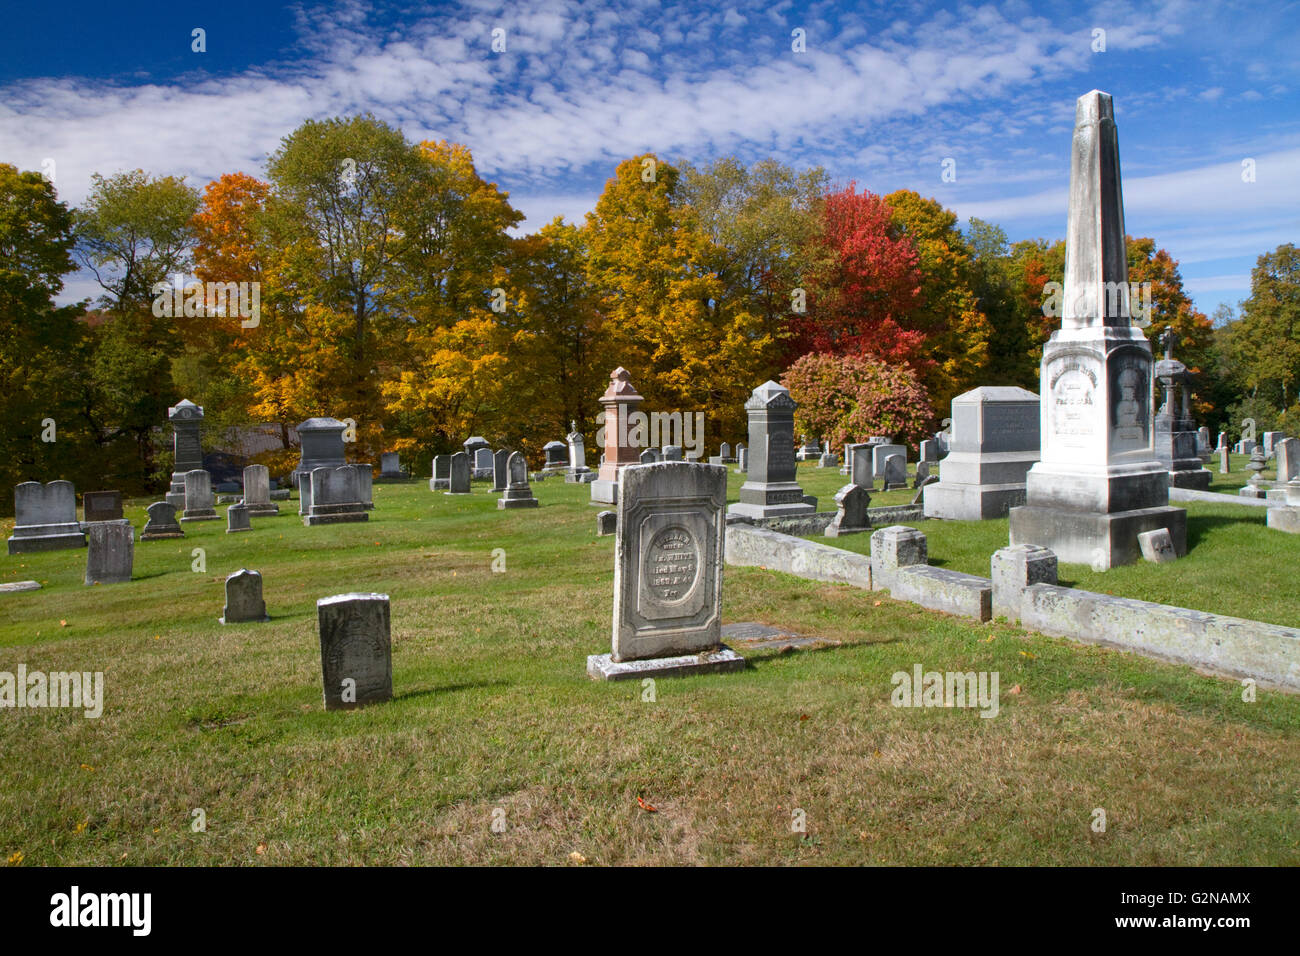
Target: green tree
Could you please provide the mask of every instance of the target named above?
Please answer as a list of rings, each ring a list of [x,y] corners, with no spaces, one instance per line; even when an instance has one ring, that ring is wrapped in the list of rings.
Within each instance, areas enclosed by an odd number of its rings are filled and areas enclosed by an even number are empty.
[[[0,487],[8,489],[21,481],[67,479],[82,487],[88,478],[96,478],[92,436],[82,410],[82,393],[78,383],[83,380],[87,350],[85,328],[77,321],[85,303],[58,308],[54,301],[64,286],[63,276],[74,270],[72,214],[57,198],[53,186],[37,172],[21,172],[12,165],[0,164],[0,391],[4,396],[4,414],[0,418]],[[0,497],[0,512],[11,513],[11,494]]]

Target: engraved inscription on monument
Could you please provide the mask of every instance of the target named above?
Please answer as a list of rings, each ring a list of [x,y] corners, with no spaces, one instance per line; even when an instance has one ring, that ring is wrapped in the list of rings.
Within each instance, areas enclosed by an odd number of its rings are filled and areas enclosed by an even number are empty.
[[[662,601],[675,603],[686,599],[693,589],[699,573],[700,557],[700,548],[694,537],[687,528],[676,524],[657,533],[651,541],[644,560],[644,567],[652,593]]]

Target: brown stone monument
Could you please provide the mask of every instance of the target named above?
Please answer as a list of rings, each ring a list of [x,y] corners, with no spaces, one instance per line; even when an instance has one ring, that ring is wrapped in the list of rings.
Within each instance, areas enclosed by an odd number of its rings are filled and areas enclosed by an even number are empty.
[[[629,419],[644,399],[630,382],[628,372],[619,366],[611,374],[611,383],[599,400],[604,408],[604,460],[600,466],[597,479],[591,483],[591,502],[595,504],[617,504],[619,473],[626,466],[639,464],[641,449],[632,443],[629,437]]]

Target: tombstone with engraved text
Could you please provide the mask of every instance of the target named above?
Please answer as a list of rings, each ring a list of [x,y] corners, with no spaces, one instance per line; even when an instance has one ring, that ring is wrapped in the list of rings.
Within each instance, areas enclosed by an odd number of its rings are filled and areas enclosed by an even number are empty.
[[[616,537],[612,653],[588,657],[588,676],[598,680],[636,679],[647,676],[740,670],[745,660],[721,644],[722,574],[727,473],[725,466],[680,462],[628,466],[620,471]]]

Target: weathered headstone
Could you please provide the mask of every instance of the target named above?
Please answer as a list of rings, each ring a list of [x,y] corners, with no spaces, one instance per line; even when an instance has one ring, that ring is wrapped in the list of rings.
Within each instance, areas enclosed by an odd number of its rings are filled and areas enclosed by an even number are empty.
[[[1155,375],[1164,391],[1164,402],[1155,416],[1153,448],[1156,460],[1162,463],[1170,473],[1169,482],[1171,486],[1208,491],[1212,475],[1203,466],[1198,447],[1198,434],[1195,430],[1190,408],[1191,375],[1186,366],[1172,356],[1174,333],[1170,328],[1165,335],[1166,350],[1164,358],[1155,364]]]
[[[567,446],[564,442],[556,441],[550,441],[543,446],[543,451],[545,458],[544,466],[542,470],[545,474],[564,472],[567,468]]]
[[[1266,459],[1273,457],[1277,443],[1286,438],[1285,432],[1277,431],[1267,431],[1263,433],[1263,446]]]
[[[165,499],[179,509],[184,507],[185,481],[184,477],[187,472],[203,467],[200,430],[204,415],[203,408],[187,400],[183,400],[168,410],[168,417],[173,429],[173,445],[174,459],[169,491]]]
[[[683,461],[683,450],[682,446],[676,445],[668,445],[663,447],[662,460],[668,462],[678,462]]]
[[[1005,517],[1011,507],[1025,504],[1027,472],[1040,456],[1040,403],[1038,395],[1022,388],[1003,386],[977,388],[957,396],[952,402],[952,432],[947,456],[939,463],[939,482],[928,487],[923,498],[925,517],[964,520],[982,520]]]
[[[250,512],[248,506],[240,504],[231,504],[227,510],[228,526],[225,533],[234,533],[251,530]]]
[[[852,447],[852,456],[848,462],[850,483],[866,489],[871,489],[874,485],[874,472],[872,458],[872,446],[865,443],[855,443]]]
[[[900,454],[893,454],[886,457],[883,482],[884,491],[896,490],[907,487],[906,458]]]
[[[225,587],[226,598],[222,616],[219,620],[223,625],[244,622],[262,622],[269,621],[263,597],[263,583],[261,573],[255,570],[241,569],[226,578]]]
[[[597,474],[591,471],[585,463],[585,440],[583,434],[576,429],[576,421],[571,421],[571,431],[566,437],[569,454],[569,465],[565,479],[566,483],[589,483],[595,480]]]
[[[446,494],[471,494],[471,472],[469,456],[466,452],[457,452],[450,457],[448,487]]]
[[[83,493],[83,504],[84,518],[86,522],[122,520],[123,516],[122,497],[120,491],[98,491]]]
[[[1178,556],[1175,550],[1172,539],[1167,528],[1160,528],[1140,533],[1138,539],[1141,555],[1144,560],[1155,563],[1169,563],[1177,560]]]
[[[744,667],[744,660],[721,644],[722,575],[726,486],[726,467],[682,462],[629,466],[621,470],[615,550],[615,585],[612,654],[589,656],[586,670],[593,679],[610,680],[679,673],[738,670]]]
[[[639,459],[639,464],[652,464],[659,461],[659,453],[656,449],[650,448],[641,452]]]
[[[597,536],[606,536],[615,534],[617,527],[617,511],[606,510],[597,513]]]
[[[1053,332],[1042,357],[1042,455],[1026,476],[1026,505],[1010,510],[1010,544],[1036,544],[1052,550],[1061,562],[1089,564],[1101,570],[1138,559],[1138,533],[1167,527],[1178,555],[1186,549],[1186,511],[1168,506],[1169,471],[1153,456],[1152,353],[1143,330],[1133,325],[1129,308],[1127,259],[1117,138],[1110,95],[1095,90],[1078,99],[1073,144],[1061,328]]]
[[[510,482],[508,467],[512,453],[505,449],[500,449],[493,454],[492,476],[493,480],[493,492],[500,492],[505,491]]]
[[[871,496],[867,490],[858,485],[850,483],[843,486],[835,496],[837,511],[835,516],[827,527],[824,533],[825,537],[832,537],[861,532],[869,529],[867,514]]]
[[[913,488],[921,488],[927,483],[930,476],[930,468],[931,462],[927,460],[922,460],[917,463],[915,475],[912,485]]]
[[[472,479],[493,479],[494,456],[489,446],[476,449],[471,457],[472,465]]]
[[[243,494],[242,501],[251,515],[278,515],[279,507],[271,500],[269,471],[265,465],[254,464],[243,468]]]
[[[605,449],[597,479],[591,483],[591,502],[616,504],[618,491],[618,475],[621,470],[638,462],[640,451],[648,443],[642,427],[633,425],[631,419],[644,399],[630,381],[630,376],[624,368],[618,367],[610,375],[610,384],[599,400],[604,410]]]
[[[77,519],[75,489],[72,483],[64,480],[57,480],[44,485],[38,482],[23,482],[14,489],[15,519],[13,534],[7,541],[9,555],[82,547],[86,546],[86,538]]]
[[[349,709],[367,704],[392,699],[390,608],[389,595],[374,593],[346,593],[317,600],[324,700],[325,710]]]
[[[506,468],[507,476],[507,485],[503,491],[502,497],[498,500],[498,509],[530,508],[538,507],[539,503],[531,491],[526,459],[522,453],[514,452],[509,455]]]
[[[307,506],[302,520],[305,526],[314,526],[326,524],[368,521],[369,515],[362,494],[358,469],[351,465],[332,467],[321,467],[300,478],[299,488],[300,496]]]
[[[315,417],[298,424],[296,431],[300,441],[300,460],[291,475],[291,482],[296,486],[300,483],[302,476],[322,467],[334,468],[342,465],[346,462],[344,434],[348,426],[343,422],[330,417]]]
[[[803,491],[796,481],[796,464],[793,441],[793,416],[796,405],[787,388],[769,380],[754,390],[745,406],[748,417],[748,444],[753,456],[747,474],[747,479],[740,489],[739,502],[730,506],[728,512],[752,518],[762,518],[813,513],[816,508],[805,503]]]
[[[1294,479],[1300,477],[1300,439],[1292,438],[1286,438],[1277,442],[1274,446],[1274,451],[1276,462],[1276,482],[1289,482]]]
[[[369,463],[354,463],[350,466],[357,472],[358,490],[359,498],[367,510],[373,510],[375,506],[373,500],[373,465]]]
[[[738,454],[738,466],[735,471],[739,474],[745,474],[748,472],[749,456],[749,452],[748,448],[742,445],[739,449]]]
[[[817,459],[821,454],[821,447],[815,439],[809,440],[807,435],[801,435],[801,443],[795,453],[795,457],[796,461],[805,461]],[[793,432],[792,434],[792,444],[793,442]]]
[[[818,460],[817,468],[833,468],[838,466],[839,462],[838,456],[832,451],[829,440],[826,440],[822,446],[824,450]]]
[[[1229,449],[1225,444],[1219,447],[1220,461],[1220,468],[1219,470],[1221,474],[1230,474],[1230,468]]]
[[[890,455],[903,455],[905,464],[907,459],[907,449],[905,445],[892,442],[874,443],[869,445],[872,462],[872,478],[884,478],[885,460]]]
[[[88,549],[84,583],[88,585],[126,582],[131,579],[134,547],[134,528],[127,520],[93,522],[88,525],[87,533]]]
[[[919,462],[938,463],[937,444],[933,439],[928,439],[920,441],[919,452]]]
[[[736,460],[732,457],[732,451],[728,442],[721,442],[719,454],[721,459],[721,463],[726,464],[732,463]]]
[[[169,502],[164,501],[153,503],[146,508],[148,517],[141,535],[141,540],[149,540],[179,538],[184,537],[184,532],[176,518],[176,507]]]
[[[449,489],[450,481],[451,455],[435,455],[432,464],[432,475],[429,486],[432,491],[441,490],[445,491]]]
[[[1207,426],[1199,426],[1197,433],[1197,455],[1201,459],[1203,464],[1209,462],[1212,456],[1213,450],[1210,444],[1210,433]]]
[[[400,480],[405,477],[401,467],[399,454],[395,452],[385,452],[381,454],[380,469],[381,471],[380,478],[386,480]]]
[[[220,519],[215,510],[210,475],[206,470],[196,469],[188,472],[184,475],[185,493],[185,510],[181,522],[216,520]]]

